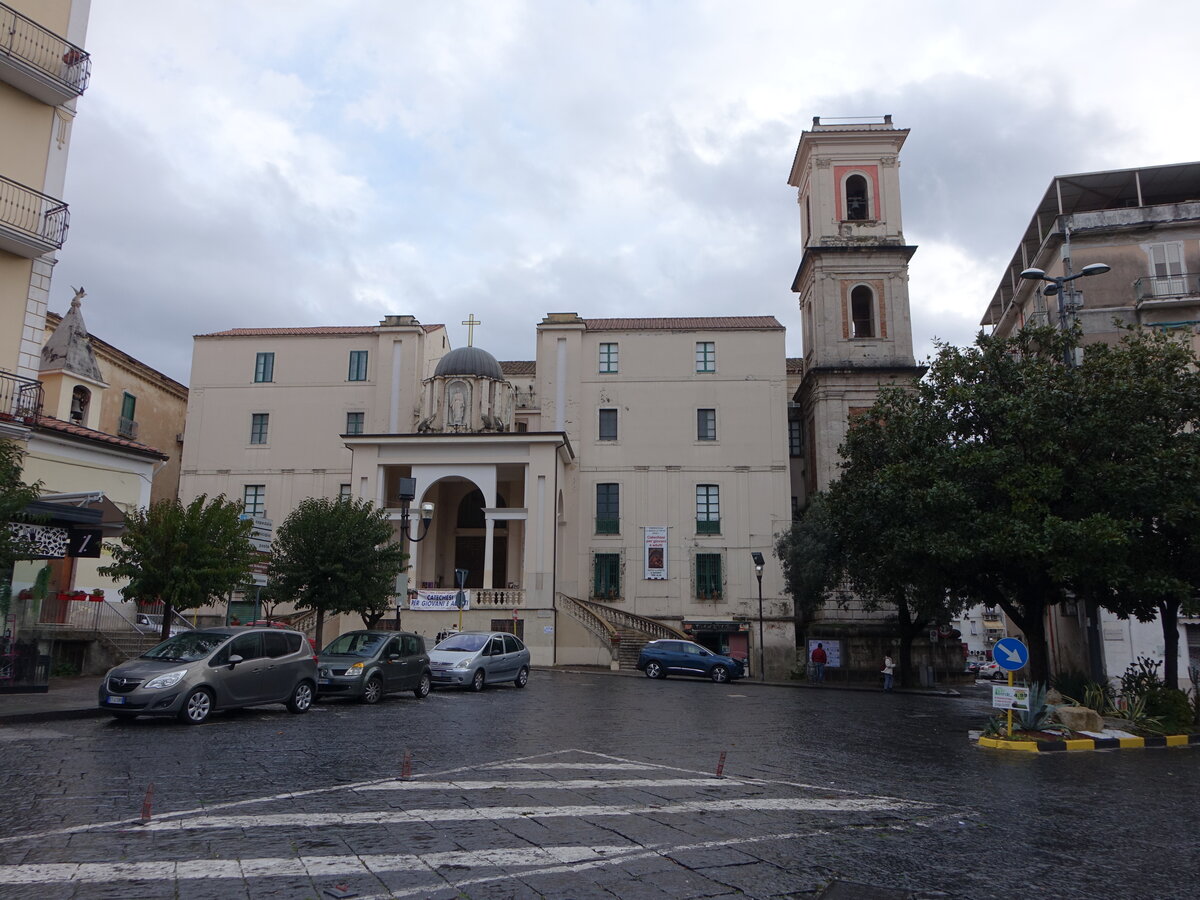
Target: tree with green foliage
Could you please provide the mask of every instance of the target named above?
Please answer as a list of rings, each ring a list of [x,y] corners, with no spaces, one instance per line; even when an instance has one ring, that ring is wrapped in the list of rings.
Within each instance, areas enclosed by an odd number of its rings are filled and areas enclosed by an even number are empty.
[[[359,613],[366,628],[373,628],[390,608],[397,576],[404,570],[408,558],[394,538],[393,525],[385,511],[367,500],[351,498],[309,498],[301,502],[279,527],[274,542],[269,588],[272,597],[290,600],[298,607],[317,611],[316,638],[319,647],[323,644],[323,625],[326,614]]]
[[[27,548],[8,525],[22,520],[22,513],[29,504],[39,498],[41,483],[25,484],[22,479],[23,464],[25,453],[19,444],[12,440],[0,439],[0,590],[4,590],[4,585],[10,585],[11,570],[14,563],[23,556]]]
[[[257,557],[249,541],[251,522],[240,519],[241,503],[219,496],[210,501],[203,494],[184,506],[179,500],[161,500],[147,509],[140,509],[126,515],[125,530],[118,542],[110,545],[114,561],[98,570],[102,574],[128,583],[119,591],[125,600],[163,602],[162,636],[165,641],[169,636],[174,611],[196,608],[214,602],[246,581],[249,565]]]

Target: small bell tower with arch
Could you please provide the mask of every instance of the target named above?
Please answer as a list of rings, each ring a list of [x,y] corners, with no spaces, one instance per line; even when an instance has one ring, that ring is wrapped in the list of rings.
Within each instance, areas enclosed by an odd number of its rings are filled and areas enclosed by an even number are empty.
[[[906,382],[922,373],[913,356],[908,284],[908,262],[917,248],[905,243],[902,229],[898,157],[909,130],[896,128],[889,117],[813,120],[812,130],[802,132],[788,182],[797,189],[802,225],[802,258],[791,289],[799,294],[805,367],[796,396],[805,446],[805,496],[826,488],[838,475],[839,449],[852,419],[872,406],[881,386]]]

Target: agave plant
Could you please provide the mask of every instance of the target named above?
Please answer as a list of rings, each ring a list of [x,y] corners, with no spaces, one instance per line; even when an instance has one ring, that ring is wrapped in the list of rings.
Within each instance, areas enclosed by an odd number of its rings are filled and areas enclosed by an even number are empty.
[[[1046,685],[1035,681],[1029,688],[1028,710],[1015,710],[1014,715],[1021,729],[1027,731],[1036,731],[1041,730],[1050,723],[1051,712],[1045,701],[1047,692]]]

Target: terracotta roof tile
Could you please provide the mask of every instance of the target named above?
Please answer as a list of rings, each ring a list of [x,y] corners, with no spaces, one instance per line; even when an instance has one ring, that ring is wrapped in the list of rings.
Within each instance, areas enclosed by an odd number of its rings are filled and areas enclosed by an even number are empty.
[[[522,361],[500,361],[501,370],[506,375],[532,375],[536,374],[536,365],[535,361]]]
[[[89,440],[98,443],[116,446],[142,454],[165,460],[170,457],[160,451],[147,445],[48,416],[42,415],[37,418],[36,427]]]
[[[804,370],[804,358],[790,357],[786,357],[786,371],[790,374],[801,374]]]
[[[783,330],[783,326],[772,316],[734,316],[730,317],[684,317],[584,319],[588,331],[645,331],[660,330],[683,331],[732,330]]]

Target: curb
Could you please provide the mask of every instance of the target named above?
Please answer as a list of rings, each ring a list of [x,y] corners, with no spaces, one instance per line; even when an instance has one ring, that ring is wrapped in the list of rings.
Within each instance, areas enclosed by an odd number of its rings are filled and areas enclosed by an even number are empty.
[[[0,715],[0,727],[10,724],[24,724],[49,721],[79,719],[101,716],[107,711],[97,706],[96,708],[72,708],[57,710],[48,710],[6,715]]]
[[[1200,734],[1096,739],[1091,738],[1069,739],[1058,741],[1008,741],[982,737],[978,738],[979,746],[992,749],[1022,752],[1047,753],[1071,751],[1105,750],[1200,746]]]

